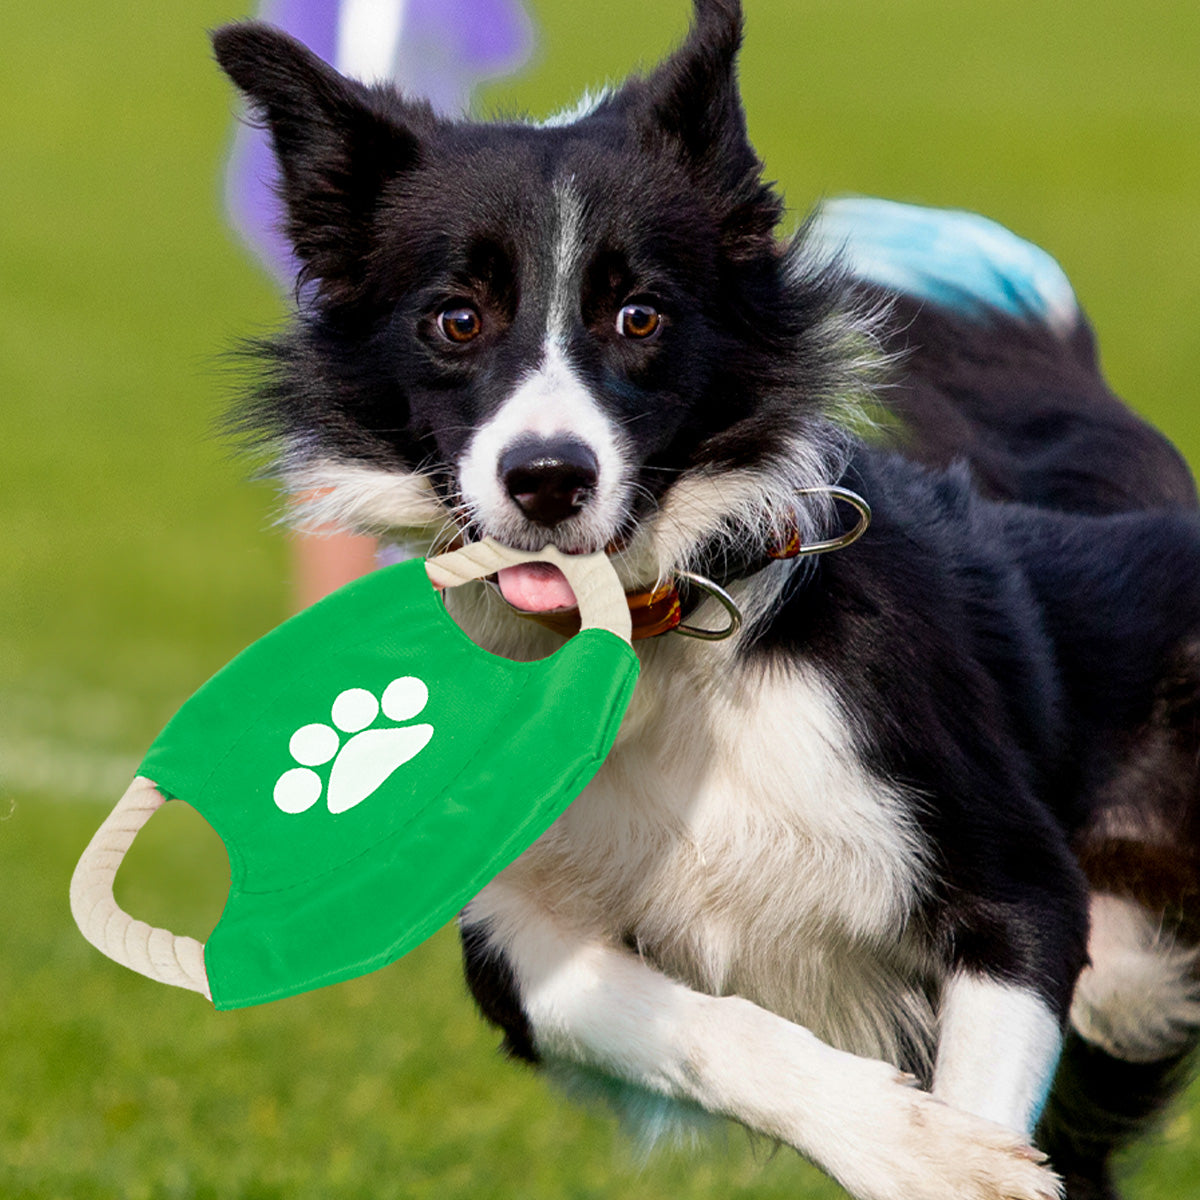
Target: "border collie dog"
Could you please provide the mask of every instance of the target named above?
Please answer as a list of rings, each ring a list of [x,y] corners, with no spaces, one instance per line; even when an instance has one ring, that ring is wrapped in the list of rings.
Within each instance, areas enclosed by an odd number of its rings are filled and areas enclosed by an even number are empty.
[[[715,1113],[794,1147],[864,1200],[1093,1200],[1116,1196],[1110,1160],[1178,1090],[1199,1035],[1200,522],[1193,483],[1178,454],[1106,389],[1087,322],[1052,258],[978,217],[864,200],[835,201],[781,242],[782,205],[748,140],[734,69],[743,26],[737,0],[698,0],[684,43],[656,68],[543,123],[450,121],[390,88],[347,80],[279,31],[250,22],[218,31],[215,55],[273,137],[287,226],[301,269],[291,330],[258,348],[263,371],[241,420],[269,442],[301,515],[430,549],[489,536],[516,547],[609,552],[631,596],[697,572],[727,589],[745,618],[736,635],[712,643],[667,633],[638,641],[642,676],[613,753],[563,818],[473,900],[461,917],[468,985],[512,1054],[604,1090],[631,1114]],[[454,616],[480,645],[513,658],[541,657],[562,643],[541,619],[574,601],[560,574],[535,565],[452,594]],[[831,486],[864,496],[875,519],[854,546],[818,557],[780,557],[789,531],[811,545],[852,521]],[[724,616],[706,590],[679,583],[685,621],[711,628]]]

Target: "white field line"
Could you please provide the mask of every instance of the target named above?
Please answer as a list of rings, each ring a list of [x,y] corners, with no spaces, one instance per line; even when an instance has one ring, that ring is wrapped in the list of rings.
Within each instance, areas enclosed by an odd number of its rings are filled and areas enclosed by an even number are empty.
[[[0,813],[9,810],[13,793],[36,793],[55,798],[113,804],[123,794],[136,769],[140,756],[115,747],[129,744],[129,731],[138,726],[138,714],[129,697],[115,691],[82,687],[69,678],[48,675],[22,687],[0,687]]]
[[[138,762],[137,756],[90,747],[46,736],[16,736],[0,733],[0,812],[8,810],[13,792],[37,792],[51,799],[90,800],[98,803],[115,804],[127,787],[135,772]]]

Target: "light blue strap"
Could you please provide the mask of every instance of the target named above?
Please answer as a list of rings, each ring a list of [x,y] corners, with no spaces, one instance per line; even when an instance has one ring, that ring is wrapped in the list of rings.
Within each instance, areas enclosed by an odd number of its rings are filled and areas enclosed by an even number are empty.
[[[840,254],[852,273],[860,279],[936,304],[973,319],[985,318],[990,309],[1022,320],[1042,323],[1059,333],[1068,333],[1078,322],[1079,309],[1071,284],[1059,264],[1048,253],[993,221],[966,211],[928,208],[871,198],[848,197],[829,201],[820,208],[811,231],[816,244],[831,254]]]

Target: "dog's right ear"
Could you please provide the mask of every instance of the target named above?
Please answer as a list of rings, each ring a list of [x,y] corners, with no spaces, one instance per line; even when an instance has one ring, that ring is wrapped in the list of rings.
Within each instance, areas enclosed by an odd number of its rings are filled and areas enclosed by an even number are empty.
[[[697,172],[736,186],[748,174],[756,173],[760,165],[746,135],[746,124],[737,82],[736,64],[744,30],[740,0],[693,0],[694,20],[685,41],[648,75],[638,93],[648,108],[646,119],[656,133],[667,136]]]
[[[281,172],[278,189],[286,210],[286,231],[302,264],[301,280],[315,279],[321,292],[333,299],[354,296],[369,248],[372,217],[387,181],[415,165],[420,153],[419,131],[436,120],[427,104],[407,101],[391,90],[371,88],[342,76],[296,40],[264,23],[246,22],[221,27],[211,37],[217,62],[248,99],[253,115],[268,128]]]
[[[782,214],[782,203],[771,187],[762,181],[762,164],[750,142],[737,79],[737,58],[742,42],[743,18],[740,0],[693,0],[693,23],[683,43],[644,78],[635,77],[613,96],[613,105],[625,106],[651,153],[668,152],[679,158],[713,200],[721,219],[723,244],[728,254],[738,259],[775,255],[774,230]]]

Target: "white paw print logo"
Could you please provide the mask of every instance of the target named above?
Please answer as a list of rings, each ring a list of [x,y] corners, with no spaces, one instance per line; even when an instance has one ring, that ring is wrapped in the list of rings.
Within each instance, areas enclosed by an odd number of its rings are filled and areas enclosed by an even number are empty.
[[[393,722],[412,721],[425,707],[429,696],[427,685],[417,677],[407,676],[393,680],[378,698],[364,687],[342,690],[331,707],[332,726],[317,722],[299,727],[288,740],[291,756],[300,765],[284,772],[274,784],[274,802],[283,812],[293,814],[306,811],[319,801],[325,783],[313,768],[333,761],[328,775],[327,808],[334,814],[345,812],[369,797],[401,766],[422,751],[435,732],[431,724],[408,725],[397,728],[370,728],[381,712]],[[338,731],[352,736],[343,744]]]

